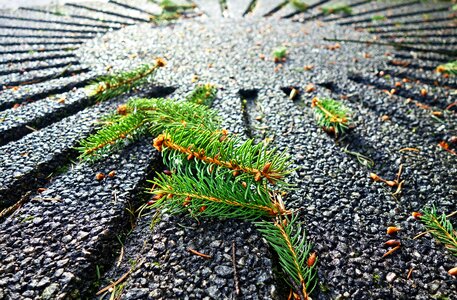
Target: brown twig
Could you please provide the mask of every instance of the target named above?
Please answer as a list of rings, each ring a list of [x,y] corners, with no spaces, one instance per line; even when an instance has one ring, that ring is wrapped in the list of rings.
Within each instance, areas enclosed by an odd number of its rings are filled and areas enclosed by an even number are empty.
[[[416,152],[420,152],[421,151],[417,148],[405,147],[407,148],[403,148],[399,150],[399,152],[410,151]]]
[[[136,267],[132,267],[117,280],[104,288],[100,290],[96,293],[96,297],[100,295],[124,281],[134,270],[135,268],[139,268],[143,262],[144,260],[144,259],[140,261]]]
[[[306,298],[301,289],[291,277],[289,275],[289,281],[293,287],[295,291],[293,293],[294,295],[298,295],[298,296],[300,300],[304,300],[308,299],[307,295]]]
[[[413,271],[414,269],[415,268],[411,267],[408,273],[407,278],[408,279],[410,279]]]
[[[457,211],[455,211],[451,213],[446,216],[448,218],[452,217],[457,214]]]
[[[124,246],[122,246],[121,249],[118,261],[116,266],[119,267],[122,261],[124,254]]]
[[[212,257],[212,256],[205,254],[199,252],[191,248],[188,248],[187,250],[192,253],[198,256],[202,257],[206,259],[211,259]]]
[[[384,257],[388,256],[389,255],[390,255],[396,251],[400,248],[400,245],[397,246],[386,252],[383,256]]]
[[[428,233],[428,231],[424,231],[426,232],[422,232],[415,236],[413,239],[416,239]]]
[[[7,216],[8,215],[12,214],[15,211],[20,208],[22,204],[24,204],[27,200],[31,192],[29,191],[22,196],[20,200],[13,205],[7,208],[3,209],[0,213],[0,219]]]
[[[57,197],[53,197],[43,198],[36,197],[29,200],[34,201],[56,201],[61,202],[62,200],[62,199]]]
[[[240,295],[239,280],[238,280],[236,264],[236,260],[235,253],[236,253],[235,246],[235,241],[232,241],[232,263],[234,271],[235,292],[235,293],[237,296]]]

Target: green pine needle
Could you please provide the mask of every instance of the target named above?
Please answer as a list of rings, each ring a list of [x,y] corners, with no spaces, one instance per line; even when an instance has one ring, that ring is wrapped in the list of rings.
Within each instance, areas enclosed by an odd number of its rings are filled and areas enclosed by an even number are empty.
[[[302,293],[303,298],[308,299],[308,295],[312,292],[316,284],[316,273],[315,268],[317,259],[313,260],[309,257],[314,256],[310,254],[312,245],[307,241],[306,236],[301,224],[297,222],[297,216],[293,214],[289,217],[285,216],[277,217],[274,223],[266,221],[257,222],[255,224],[264,237],[277,253],[279,257],[280,264],[284,271],[290,278],[292,282],[289,282],[297,293]]]
[[[228,184],[231,179],[224,176],[216,176],[216,172],[209,174],[201,170],[195,173],[189,172],[180,172],[170,175],[158,174],[156,179],[152,183],[157,187],[154,192],[156,201],[151,208],[159,208],[164,211],[174,214],[185,212],[189,212],[194,217],[215,217],[220,219],[235,218],[246,220],[256,220],[263,217],[269,217],[287,213],[280,205],[272,200],[266,189],[250,189],[256,184],[251,180],[244,184],[232,182]]]
[[[441,65],[437,67],[437,71],[441,73],[451,74],[452,75],[457,76],[457,60],[446,63],[447,64]]]
[[[215,85],[209,84],[199,84],[186,98],[187,102],[189,102],[207,106],[210,107],[212,106],[213,102],[216,97],[217,92],[217,88]]]
[[[338,14],[351,15],[352,13],[352,8],[346,4],[335,4],[331,5],[324,7],[321,8],[323,14],[327,15],[334,14]]]
[[[264,144],[255,144],[252,139],[243,142],[234,135],[229,135],[225,130],[217,131],[208,130],[201,128],[177,127],[167,131],[159,136],[154,140],[154,147],[163,153],[164,161],[178,161],[182,164],[197,162],[201,162],[209,166],[220,167],[236,176],[238,181],[248,180],[248,178],[254,178],[255,182],[260,182],[264,179],[273,184],[279,184],[287,186],[283,178],[292,171],[288,170],[290,164],[289,157],[283,153],[279,153],[274,149],[269,151]]]
[[[351,122],[350,112],[342,103],[329,98],[317,99],[319,98],[314,98],[312,102],[312,106],[314,109],[314,113],[316,120],[317,124],[321,127],[330,132],[334,132],[336,136],[340,135],[345,133],[349,126]]]
[[[457,232],[453,228],[452,224],[444,213],[439,216],[434,206],[424,210],[423,214],[420,219],[426,228],[428,232],[432,234],[437,240],[444,244],[445,248],[449,250],[453,256],[457,256]]]
[[[99,78],[87,86],[90,96],[95,97],[96,101],[99,102],[104,101],[128,92],[137,87],[147,82],[148,78],[153,76],[157,69],[166,65],[166,63],[162,58],[158,58],[154,65],[143,65],[132,71],[122,72],[112,75],[106,75]]]

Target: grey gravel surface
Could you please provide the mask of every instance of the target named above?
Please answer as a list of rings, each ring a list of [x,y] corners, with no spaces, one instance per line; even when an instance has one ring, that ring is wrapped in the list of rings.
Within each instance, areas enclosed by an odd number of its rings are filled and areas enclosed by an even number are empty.
[[[2,274],[0,285],[1,295],[7,299],[43,298],[48,299],[59,299],[78,298],[91,290],[90,282],[97,280],[96,265],[100,268],[109,263],[116,236],[124,231],[129,217],[126,211],[132,200],[131,196],[141,180],[145,178],[148,167],[154,154],[147,140],[123,152],[122,157],[116,155],[100,164],[93,165],[81,164],[71,168],[63,175],[57,177],[47,186],[47,190],[38,195],[33,195],[31,199],[40,198],[45,200],[31,200],[21,207],[19,211],[0,224],[0,238],[5,242],[0,250],[1,261],[0,270]],[[107,174],[114,169],[117,173],[116,177],[98,181],[94,178],[98,171]]]
[[[97,289],[119,278],[136,263],[137,267],[123,282],[123,299],[235,299],[235,287],[231,251],[235,241],[237,267],[242,299],[284,299],[287,288],[277,272],[277,260],[252,224],[237,221],[195,220],[180,216],[164,216],[151,230],[152,214],[135,221],[125,210],[137,208],[144,200],[145,180],[150,172],[164,170],[150,140],[131,145],[124,151],[96,164],[69,163],[76,155],[73,147],[93,130],[96,117],[114,108],[122,99],[84,109],[90,104],[82,89],[72,87],[95,74],[128,69],[164,56],[169,64],[156,76],[155,85],[178,88],[173,95],[181,99],[199,82],[217,84],[220,89],[213,108],[219,112],[225,128],[245,138],[251,137],[289,152],[297,169],[291,179],[299,186],[285,197],[289,207],[297,209],[318,254],[319,285],[312,299],[457,299],[456,280],[446,273],[457,261],[428,235],[416,240],[411,239],[424,228],[409,215],[432,203],[446,213],[457,210],[456,157],[436,146],[439,141],[451,141],[456,134],[456,113],[444,109],[455,101],[455,78],[446,78],[434,72],[436,65],[449,61],[450,57],[427,51],[418,53],[373,45],[326,42],[325,37],[365,40],[374,38],[368,33],[354,30],[353,26],[377,25],[375,29],[400,42],[396,35],[417,34],[404,40],[424,49],[443,49],[443,45],[428,45],[424,42],[442,42],[430,34],[444,35],[448,43],[453,43],[454,27],[444,28],[450,13],[435,10],[449,5],[412,1],[413,6],[379,2],[356,5],[354,17],[333,18],[335,22],[294,23],[280,18],[294,10],[287,4],[265,20],[254,20],[278,5],[282,1],[259,1],[244,21],[233,8],[236,1],[227,1],[227,10],[221,12],[220,1],[198,8],[213,16],[156,27],[151,24],[131,26],[96,38],[82,46],[75,57],[68,51],[33,53],[29,51],[58,49],[68,36],[92,35],[86,24],[133,24],[149,18],[147,13],[116,4],[118,0],[108,4],[92,2],[53,8],[49,17],[41,10],[10,12],[0,19],[2,42],[0,61],[4,81],[17,82],[50,77],[52,62],[75,60],[90,68],[90,72],[70,77],[50,78],[45,82],[28,84],[0,91],[0,127],[4,141],[11,141],[0,148],[0,176],[4,177],[0,197],[12,203],[28,190],[45,187],[44,193],[32,195],[20,209],[0,223],[0,240],[7,241],[0,246],[0,299],[46,299],[93,298]],[[313,96],[340,98],[354,113],[354,127],[344,139],[336,140],[316,126],[310,105]],[[394,198],[390,189],[369,179],[369,171],[390,179],[394,177],[401,163],[404,168],[402,178],[405,182],[401,195]],[[402,241],[402,249],[383,259],[386,227],[394,225],[403,228],[396,237]],[[272,61],[271,52],[282,44],[288,48],[288,60],[278,65]],[[345,149],[366,155],[376,163],[371,169],[361,165]],[[62,39],[22,37],[23,42],[37,45],[13,45],[15,35],[61,35]],[[95,181],[95,173],[116,170],[116,177]],[[187,248],[211,255],[209,261],[190,253]],[[372,22],[371,16],[380,14],[390,17],[387,21]],[[293,100],[287,98],[292,87],[299,89],[299,97]],[[142,0],[132,4],[150,11],[151,5]],[[405,23],[399,27],[380,27],[383,22]],[[418,26],[413,23],[426,17],[432,21]],[[41,130],[30,133],[24,130],[32,124]],[[397,59],[408,60],[408,65],[394,64]],[[301,20],[310,14],[295,15],[294,20]],[[93,26],[97,32],[106,31],[107,27]],[[59,23],[38,22],[42,20],[63,20]],[[314,84],[314,90],[305,93],[308,84]],[[419,152],[398,150],[415,147]],[[428,91],[426,96],[419,94],[424,87]],[[66,97],[62,104],[54,100]],[[15,103],[23,105],[9,110]],[[311,14],[319,13],[319,5]],[[28,11],[32,20],[25,20]],[[306,72],[303,66],[313,66]]]
[[[284,21],[233,23],[229,21],[208,25],[195,22],[179,24],[171,28],[155,30],[146,25],[125,29],[89,43],[79,51],[83,61],[99,69],[111,64],[121,69],[161,56],[168,58],[170,72],[161,73],[157,81],[171,85],[187,85],[196,77],[201,82],[214,82],[230,93],[245,89],[258,89],[258,98],[249,112],[260,116],[260,121],[252,121],[251,130],[256,138],[269,138],[273,145],[288,149],[297,161],[299,190],[288,196],[290,206],[304,210],[302,215],[320,257],[320,291],[315,298],[391,298],[414,297],[424,299],[430,296],[455,297],[455,284],[444,271],[454,266],[455,260],[429,238],[417,241],[410,240],[422,228],[409,217],[410,213],[432,203],[448,212],[455,209],[455,158],[436,147],[436,138],[431,134],[425,145],[422,137],[411,131],[411,126],[381,121],[381,116],[369,107],[360,106],[353,100],[345,103],[356,113],[356,127],[345,140],[338,144],[315,125],[309,106],[312,96],[331,96],[335,98],[348,94],[354,94],[360,98],[379,99],[379,90],[362,88],[350,79],[350,74],[384,69],[388,57],[383,55],[390,49],[373,46],[342,44],[340,48],[333,50],[325,49],[330,43],[321,41],[322,37],[337,35],[358,39],[365,38],[363,34],[331,26],[320,27],[312,24],[306,27]],[[402,195],[398,200],[391,196],[392,191],[368,178],[369,170],[359,165],[355,159],[341,151],[345,146],[373,158],[376,165],[373,171],[384,177],[394,177],[400,164],[404,165],[404,177],[406,182]],[[388,238],[384,229],[394,224],[405,230],[399,235],[405,245],[399,254],[383,259],[382,254],[387,250],[381,246]],[[150,286],[148,279],[142,284],[141,277],[157,278],[154,271],[147,270],[127,281],[126,294],[133,299]],[[171,265],[160,263],[163,272],[158,275],[162,282],[172,282],[153,288],[164,297],[180,297],[181,289],[170,293],[169,288],[176,279],[166,278]],[[272,50],[283,43],[288,45],[288,58],[279,71],[271,59]],[[221,113],[225,121],[238,116],[238,122],[243,122],[243,114],[228,102]],[[293,103],[280,88],[296,86],[302,91],[301,99]],[[398,151],[404,147],[420,147],[420,155],[409,155]],[[440,100],[450,104],[453,96],[443,90]],[[316,91],[308,94],[302,92],[309,82],[315,84]],[[455,115],[449,114],[450,126],[440,130],[447,133],[446,128],[455,129]],[[430,120],[418,121],[422,130],[430,130]],[[407,280],[406,275],[411,268],[415,269],[414,280]],[[304,72],[303,65],[315,65],[313,70]],[[128,294],[130,281],[136,292]],[[175,254],[184,260],[187,252]],[[126,47],[121,49],[116,45],[120,40]],[[190,45],[181,51],[176,45]],[[90,50],[103,47],[104,52]],[[222,298],[231,298],[230,294],[222,294]],[[261,41],[256,38],[261,32],[263,36]],[[134,57],[127,64],[125,57]],[[190,291],[183,294],[192,298]],[[169,39],[171,35],[179,38]]]
[[[94,74],[95,73],[90,72],[86,73],[78,74],[74,76],[56,78],[44,82],[7,89],[1,91],[1,96],[0,107],[2,110],[13,107],[16,104],[20,104],[32,102],[46,97],[52,95],[68,91],[82,82],[93,78]]]
[[[1,148],[1,160],[0,167],[3,178],[1,190],[2,201],[0,205],[4,207],[8,204],[20,194],[30,185],[36,181],[35,185],[45,181],[46,177],[51,174],[53,170],[62,165],[62,161],[68,161],[69,158],[74,158],[76,154],[74,148],[82,138],[86,137],[94,129],[95,123],[98,117],[116,107],[115,103],[110,102],[105,104],[89,108],[41,130],[32,133],[19,140],[9,143]],[[88,101],[84,93],[78,92],[72,95],[73,101],[80,101],[85,98]],[[37,148],[37,144],[42,146]]]
[[[62,67],[57,67],[41,70],[37,70],[26,72],[22,74],[18,73],[12,73],[5,75],[0,76],[0,85],[3,89],[6,88],[21,85],[21,86],[30,84],[37,83],[60,77],[66,77],[71,76],[75,74],[87,72],[89,69],[82,65],[70,65]]]

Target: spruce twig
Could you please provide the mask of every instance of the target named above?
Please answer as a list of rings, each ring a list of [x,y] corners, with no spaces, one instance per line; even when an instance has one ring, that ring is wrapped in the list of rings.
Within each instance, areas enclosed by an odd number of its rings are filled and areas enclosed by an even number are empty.
[[[180,158],[182,162],[193,160],[202,162],[208,165],[229,170],[235,176],[239,177],[238,181],[248,178],[253,178],[257,182],[265,179],[272,184],[280,183],[285,185],[284,177],[292,171],[286,170],[289,166],[288,157],[283,153],[279,153],[274,150],[267,150],[266,146],[262,144],[255,145],[252,139],[242,142],[236,137],[230,134],[225,130],[215,132],[198,128],[176,127],[158,136],[154,141],[154,146],[158,151],[162,152],[165,160],[175,161]]]
[[[211,107],[216,96],[217,92],[217,88],[213,85],[208,83],[209,84],[201,84],[196,87],[186,98],[186,101],[189,102],[197,104],[204,105],[208,107]]]
[[[245,185],[239,184],[227,185],[227,178],[213,174],[209,175],[205,172],[201,171],[196,174],[182,173],[168,175],[162,174],[158,174],[156,179],[152,183],[156,185],[154,200],[157,200],[151,207],[161,209],[173,214],[188,212],[194,217],[213,217],[221,219],[233,218],[237,218],[245,220],[254,220],[264,217],[268,217],[290,213],[277,202],[274,202],[266,190],[260,189],[256,192],[250,192],[251,187],[255,186],[253,181],[249,182]]]
[[[97,132],[81,142],[80,147],[76,148],[81,152],[80,158],[87,159],[97,159],[108,153],[118,150],[124,147],[127,141],[132,141],[149,134],[156,135],[163,131],[177,126],[181,127],[184,126],[188,127],[197,126],[206,128],[209,130],[215,130],[218,126],[217,118],[215,113],[204,106],[186,102],[180,103],[174,100],[158,98],[154,99],[144,99],[140,98],[130,100],[125,104],[118,106],[117,113],[109,116],[106,120],[108,123]]]
[[[442,65],[439,65],[436,69],[437,72],[442,73],[448,74],[452,75],[457,76],[457,60],[455,60]]]
[[[98,102],[107,100],[130,91],[134,88],[146,82],[148,78],[154,74],[156,70],[166,65],[165,59],[157,58],[154,65],[143,65],[134,70],[126,72],[120,72],[116,74],[103,76],[97,79],[87,87],[90,96],[94,97]]]
[[[426,228],[428,232],[432,234],[437,240],[444,244],[445,248],[449,250],[453,256],[457,256],[457,232],[453,228],[453,226],[444,212],[439,216],[434,206],[433,206],[430,208],[425,209],[420,219]]]
[[[284,62],[286,61],[287,53],[287,48],[284,46],[280,46],[282,47],[275,48],[272,53],[273,58],[276,63],[280,62]]]
[[[315,286],[315,281],[316,273],[314,269],[317,261],[310,259],[311,244],[307,242],[305,233],[300,224],[297,224],[297,216],[293,214],[289,217],[285,216],[280,216],[276,218],[274,223],[265,221],[255,223],[258,229],[272,246],[278,254],[280,263],[284,271],[291,279],[293,287],[298,285],[299,289],[295,288],[296,293],[303,295],[304,299],[308,299]]]
[[[317,123],[325,130],[330,132],[334,132],[335,136],[337,136],[341,133],[342,135],[347,130],[351,122],[350,113],[348,109],[343,105],[341,103],[329,98],[317,99],[319,98],[312,98],[312,106],[314,109],[314,113]]]
[[[304,12],[309,8],[309,5],[302,0],[289,0],[289,2],[297,11]]]
[[[105,118],[106,125],[94,135],[82,142],[80,149],[83,158],[96,158],[124,145],[126,140],[131,140],[148,134],[155,135],[161,133],[154,141],[154,147],[163,152],[165,162],[174,171],[157,175],[153,182],[154,194],[150,207],[173,213],[189,212],[193,217],[215,217],[220,219],[233,218],[259,221],[256,225],[278,254],[285,273],[288,277],[292,278],[291,285],[295,296],[307,299],[314,288],[316,275],[314,270],[316,257],[314,253],[310,255],[311,246],[307,241],[300,224],[296,222],[296,217],[285,206],[280,196],[280,191],[269,191],[270,184],[279,184],[283,187],[290,186],[285,181],[285,176],[291,173],[289,158],[286,154],[267,149],[263,144],[256,145],[252,140],[243,141],[225,130],[221,130],[215,113],[202,104],[210,105],[216,94],[215,87],[210,85],[200,86],[186,98],[186,103],[167,99],[134,99],[118,107],[117,112]],[[108,84],[99,83],[96,87],[102,87],[99,92],[104,97],[110,97],[129,90],[143,80],[146,73],[136,70],[114,79]],[[119,283],[130,274],[128,273],[114,284]]]
[[[190,4],[178,4],[173,1],[169,0],[164,0],[160,1],[159,5],[162,9],[162,12],[158,15],[151,15],[150,17],[150,21],[155,23],[159,23],[163,21],[169,21],[177,19],[189,10],[193,9],[197,6],[194,3]]]

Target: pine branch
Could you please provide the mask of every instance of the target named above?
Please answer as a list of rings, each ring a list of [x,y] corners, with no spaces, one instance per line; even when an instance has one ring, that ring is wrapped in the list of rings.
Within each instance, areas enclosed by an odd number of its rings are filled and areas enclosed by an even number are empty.
[[[448,220],[447,215],[443,213],[439,216],[435,207],[432,207],[424,210],[424,212],[420,218],[427,230],[429,232],[439,241],[444,244],[445,248],[449,250],[453,256],[457,256],[457,232],[453,228],[452,223]]]
[[[307,240],[302,225],[297,223],[297,216],[293,214],[289,217],[285,216],[277,217],[274,222],[262,221],[255,224],[264,237],[278,254],[280,263],[284,271],[292,280],[292,286],[300,296],[301,293],[305,299],[308,299],[308,295],[312,292],[316,284],[316,274],[315,270],[316,260],[315,255],[310,253],[312,245]],[[301,288],[298,291],[296,287]]]
[[[122,72],[112,75],[108,75],[100,77],[94,82],[90,84],[87,88],[89,91],[89,95],[95,98],[98,102],[107,100],[130,91],[134,88],[139,86],[145,83],[149,77],[153,76],[156,70],[166,65],[165,60],[158,58],[153,66],[149,65],[143,65],[134,70],[126,72]]]
[[[254,182],[249,182],[244,185],[239,183],[226,184],[230,179],[223,176],[219,176],[214,173],[209,175],[201,169],[196,175],[191,172],[180,172],[176,174],[169,175],[159,174],[153,183],[157,188],[154,192],[154,199],[157,200],[152,207],[162,209],[174,214],[188,211],[193,217],[215,217],[220,219],[233,218],[237,218],[245,220],[255,220],[264,217],[269,217],[289,213],[282,204],[271,197],[266,189],[252,189]]]
[[[450,74],[456,76],[457,76],[457,60],[455,60],[439,66],[436,68],[437,72],[441,73]]]
[[[256,182],[266,179],[269,183],[274,184],[278,183],[286,185],[283,178],[292,171],[287,170],[290,164],[288,156],[283,153],[279,153],[274,150],[267,150],[266,146],[262,144],[255,145],[252,139],[242,143],[239,138],[228,134],[225,130],[213,132],[206,129],[177,127],[158,136],[154,141],[154,146],[157,150],[162,152],[165,160],[175,160],[181,158],[182,163],[185,163],[185,158],[188,161],[199,161],[209,165],[218,166],[231,172],[235,176],[239,176],[238,181],[253,177]]]
[[[189,102],[207,106],[211,107],[215,98],[216,98],[217,90],[216,86],[211,84],[199,84],[186,98],[187,102]]]
[[[216,130],[219,126],[219,120],[216,113],[208,108],[206,106],[188,102],[178,102],[172,99],[166,99],[158,98],[152,99],[138,98],[129,101],[125,106],[123,113],[128,114],[135,112],[145,112],[149,126],[150,126],[149,131],[151,135],[157,135],[173,127],[193,127],[204,128],[208,130]],[[199,101],[196,96],[193,100]]]
[[[185,102],[177,102],[171,99],[158,99],[134,99],[118,107],[116,114],[111,114],[105,119],[106,125],[97,132],[81,142],[78,148],[81,154],[80,158],[85,159],[98,159],[102,157],[106,154],[118,150],[124,146],[128,140],[132,141],[149,134],[153,136],[158,134],[166,130],[176,127],[192,127],[205,128],[209,130],[215,130],[218,126],[217,114],[204,106]]]
[[[318,125],[324,128],[326,130],[333,131],[337,137],[340,133],[343,134],[347,130],[349,125],[351,121],[349,110],[343,105],[341,103],[329,98],[318,99],[317,97],[312,100],[312,106],[314,109],[314,114]]]

